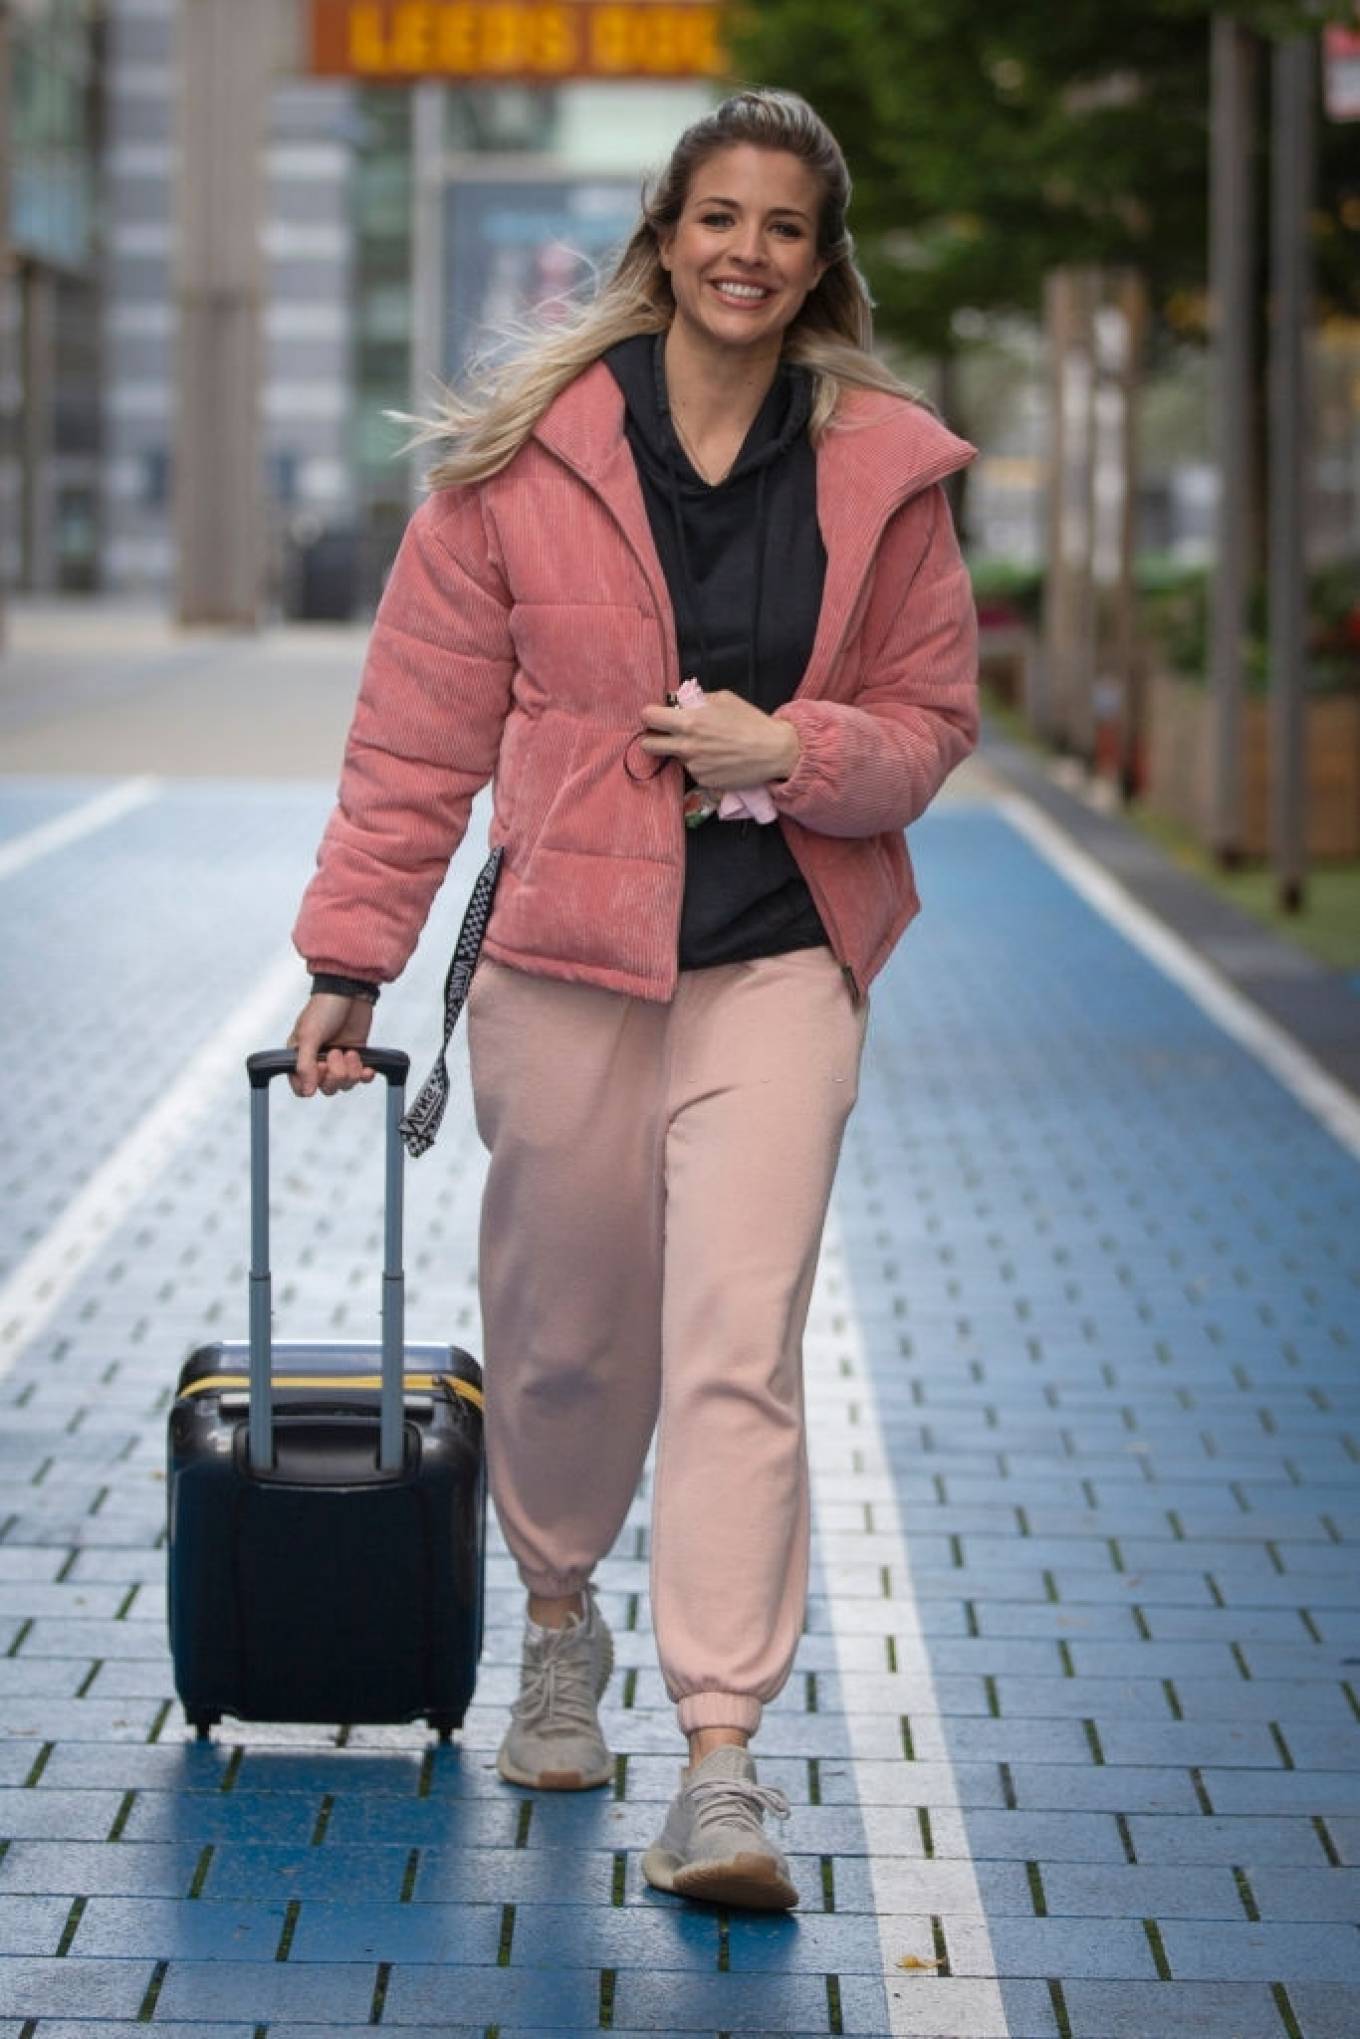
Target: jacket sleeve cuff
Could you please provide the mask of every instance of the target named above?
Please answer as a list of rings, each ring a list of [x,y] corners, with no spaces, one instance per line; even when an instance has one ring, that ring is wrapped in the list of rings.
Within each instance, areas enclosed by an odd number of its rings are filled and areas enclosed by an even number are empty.
[[[836,787],[835,761],[839,748],[833,717],[819,712],[819,704],[793,701],[783,704],[773,712],[776,719],[789,721],[795,727],[800,743],[799,757],[788,777],[770,782],[769,789],[776,808],[796,820],[809,803],[816,805],[834,795]]]
[[[380,995],[380,986],[372,981],[335,971],[313,968],[311,972],[311,990],[313,995],[320,993],[362,998],[375,1005]]]

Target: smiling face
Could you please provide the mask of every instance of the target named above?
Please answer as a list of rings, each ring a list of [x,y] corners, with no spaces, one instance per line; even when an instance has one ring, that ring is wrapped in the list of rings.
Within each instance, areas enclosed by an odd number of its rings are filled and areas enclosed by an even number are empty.
[[[711,154],[695,173],[678,224],[660,244],[660,258],[671,278],[678,318],[710,342],[739,347],[777,343],[827,266],[817,255],[817,222],[822,190],[817,176],[796,157],[784,151],[737,144]]]

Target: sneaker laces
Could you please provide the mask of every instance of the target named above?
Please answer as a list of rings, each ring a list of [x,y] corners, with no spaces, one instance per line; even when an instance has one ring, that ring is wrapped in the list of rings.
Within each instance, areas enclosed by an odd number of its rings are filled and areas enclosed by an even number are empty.
[[[598,1729],[594,1653],[589,1646],[580,1646],[587,1619],[583,1616],[573,1625],[551,1630],[541,1641],[531,1640],[526,1648],[522,1669],[522,1689],[509,1710],[522,1725],[544,1732]]]
[[[790,1818],[790,1802],[782,1789],[739,1777],[717,1777],[697,1780],[685,1787],[686,1794],[694,1804],[696,1823],[701,1830],[717,1821],[743,1815],[752,1816],[758,1821],[762,1810],[768,1811],[781,1821]]]

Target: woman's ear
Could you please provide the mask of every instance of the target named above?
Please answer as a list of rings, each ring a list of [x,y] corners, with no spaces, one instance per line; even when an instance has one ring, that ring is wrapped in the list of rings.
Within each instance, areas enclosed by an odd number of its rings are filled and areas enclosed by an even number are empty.
[[[662,267],[668,274],[671,270],[673,258],[674,228],[667,230],[658,229],[656,233],[657,253]]]

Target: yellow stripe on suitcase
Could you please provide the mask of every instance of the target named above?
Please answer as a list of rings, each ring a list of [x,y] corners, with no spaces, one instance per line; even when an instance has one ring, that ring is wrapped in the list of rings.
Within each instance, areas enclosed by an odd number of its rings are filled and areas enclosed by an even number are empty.
[[[272,1377],[274,1387],[367,1388],[382,1387],[382,1374],[354,1375],[294,1374],[276,1371]],[[481,1389],[451,1374],[406,1372],[403,1377],[403,1388],[428,1392],[442,1385],[459,1395],[480,1410],[484,1410],[484,1397]],[[237,1391],[248,1390],[249,1376],[244,1370],[239,1373],[209,1375],[191,1383],[179,1392],[184,1398],[212,1390],[227,1389]]]

